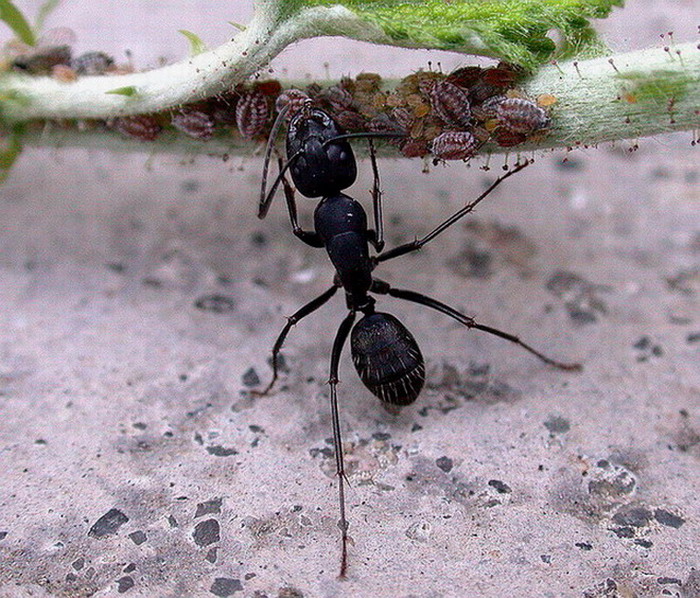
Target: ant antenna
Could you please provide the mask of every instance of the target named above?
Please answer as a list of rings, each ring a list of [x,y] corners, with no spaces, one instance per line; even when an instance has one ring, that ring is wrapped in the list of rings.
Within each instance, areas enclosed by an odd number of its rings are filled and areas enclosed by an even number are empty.
[[[288,103],[279,113],[271,129],[266,146],[259,204],[258,217],[262,219],[266,215],[276,188],[279,184],[279,180],[276,181],[269,195],[266,193],[267,179],[271,155],[275,144],[276,138],[282,125],[284,118],[291,107],[291,103]]]
[[[265,192],[264,185],[261,191],[261,196],[259,205],[258,216],[259,219],[264,219],[268,213],[271,202],[278,187],[283,180],[286,172],[299,157],[305,152],[303,148],[294,154],[288,160],[280,169],[280,171],[267,195],[263,196]],[[266,164],[265,171],[267,171],[267,163],[268,157],[266,157]]]
[[[365,132],[347,133],[329,139],[322,144],[323,149],[330,144],[342,140],[361,138],[401,138],[406,137],[406,133],[376,132],[370,131]]]

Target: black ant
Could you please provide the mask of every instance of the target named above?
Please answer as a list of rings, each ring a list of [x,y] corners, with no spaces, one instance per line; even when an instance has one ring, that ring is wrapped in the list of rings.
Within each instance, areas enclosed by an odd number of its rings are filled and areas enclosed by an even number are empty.
[[[544,355],[513,335],[482,324],[437,300],[413,291],[394,288],[371,274],[378,264],[420,249],[438,235],[471,211],[503,181],[528,165],[528,161],[520,163],[498,178],[484,192],[422,238],[398,246],[384,252],[382,208],[379,176],[373,144],[369,141],[370,157],[374,175],[372,194],[375,229],[368,229],[366,213],[361,204],[341,192],[355,182],[357,171],[355,157],[347,139],[361,137],[398,137],[392,133],[345,133],[327,112],[307,103],[290,119],[286,140],[287,163],[278,158],[280,172],[270,191],[266,193],[267,173],[275,138],[287,110],[281,111],[272,129],[266,152],[258,216],[264,219],[279,183],[283,186],[293,231],[296,236],[312,247],[325,248],[336,270],[334,281],[331,287],[290,316],[274,345],[272,353],[272,379],[265,389],[255,392],[260,396],[269,393],[278,377],[278,354],[292,326],[321,307],[333,297],[339,288],[343,288],[349,312],[337,331],[331,354],[329,384],[335,455],[338,480],[342,542],[340,576],[344,577],[347,570],[348,525],[345,510],[344,487],[345,477],[337,399],[338,367],[342,351],[349,335],[353,362],[360,378],[367,388],[390,408],[396,409],[410,404],[418,397],[425,380],[425,365],[419,346],[413,336],[395,316],[375,310],[375,300],[370,293],[395,297],[430,307],[454,319],[467,327],[484,331],[517,344],[546,363],[562,370],[580,370],[580,365],[559,362]],[[311,198],[321,198],[314,212],[314,231],[304,230],[298,224],[294,190],[285,177],[287,169],[300,193]],[[369,245],[373,246],[378,255],[370,256]],[[357,312],[364,315],[355,323]]]

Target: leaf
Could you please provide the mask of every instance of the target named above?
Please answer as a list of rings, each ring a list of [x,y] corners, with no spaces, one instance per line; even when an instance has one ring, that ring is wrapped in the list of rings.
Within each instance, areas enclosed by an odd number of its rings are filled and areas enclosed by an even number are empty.
[[[124,86],[126,87],[117,88],[104,92],[108,94],[120,95],[128,97],[133,97],[138,95],[138,89],[134,86]]]
[[[207,48],[206,44],[202,41],[200,37],[192,32],[185,30],[178,30],[178,32],[185,36],[188,40],[190,44],[190,52],[192,56],[205,52]]]
[[[10,136],[6,143],[0,142],[0,182],[4,182],[7,177],[12,166],[22,151],[21,138],[24,128],[18,125],[14,127]]]
[[[555,42],[546,34],[555,29],[561,34],[567,55],[584,55],[598,52],[603,48],[587,19],[607,17],[613,7],[622,5],[623,0],[401,0],[288,0],[279,5],[282,17],[302,19],[305,9],[315,9],[319,28],[325,28],[324,34],[338,34],[365,40],[407,47],[416,47],[446,50],[498,58],[531,70],[553,58],[556,50]],[[338,13],[338,6],[344,7],[345,21]],[[336,17],[329,25],[328,16],[334,11]]]
[[[36,44],[36,38],[31,27],[19,9],[18,10],[10,0],[0,0],[0,20],[4,21],[13,31],[18,38],[26,44],[32,46]]]
[[[37,15],[34,28],[37,34],[40,33],[44,26],[45,21],[61,2],[61,0],[45,0],[40,7]]]

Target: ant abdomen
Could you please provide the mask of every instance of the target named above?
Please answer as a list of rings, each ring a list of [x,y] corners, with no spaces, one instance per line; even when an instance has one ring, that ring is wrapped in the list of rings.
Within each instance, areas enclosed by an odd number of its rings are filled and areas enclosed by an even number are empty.
[[[353,361],[360,378],[367,388],[384,403],[400,406],[410,405],[420,393],[425,381],[425,370],[423,357],[416,341],[412,335],[398,319],[390,314],[377,312],[363,316],[353,328],[351,336],[351,349]]]

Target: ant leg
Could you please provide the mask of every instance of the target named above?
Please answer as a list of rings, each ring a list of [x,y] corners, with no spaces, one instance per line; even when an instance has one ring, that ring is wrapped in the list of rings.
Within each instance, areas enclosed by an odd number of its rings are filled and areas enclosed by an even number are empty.
[[[502,182],[512,175],[518,172],[530,164],[530,160],[518,164],[503,175],[497,178],[481,195],[458,211],[453,215],[438,226],[432,231],[422,238],[400,245],[385,252],[374,259],[376,263],[382,262],[418,250],[464,216],[469,213]]]
[[[371,137],[369,140],[369,147],[370,157],[374,178],[372,192],[375,230],[370,232],[370,241],[377,252],[381,252],[385,244],[384,240],[383,225],[382,202],[382,195],[374,145]]]
[[[299,226],[297,218],[297,213],[294,190],[283,173],[280,178],[283,185],[288,209],[294,235],[304,242],[313,247],[319,248],[324,247],[323,242],[318,234],[314,231],[305,231]],[[282,168],[281,163],[282,162],[280,158],[280,168]]]
[[[250,393],[256,396],[265,396],[271,391],[278,377],[278,356],[285,340],[290,330],[295,324],[321,307],[336,293],[339,286],[335,285],[305,305],[291,316],[287,318],[287,322],[278,337],[274,345],[272,352],[272,362],[271,364],[273,372],[272,379],[268,385],[262,390],[254,390]]]
[[[338,370],[341,353],[355,319],[355,311],[351,311],[341,324],[336,335],[331,355],[330,374],[329,382],[334,445],[338,483],[340,514],[341,542],[341,562],[339,578],[345,578],[347,570],[347,563],[348,523],[346,517],[344,488],[345,476],[343,452],[336,388],[338,383]]]
[[[383,281],[376,281],[377,284],[373,286],[372,291],[417,303],[434,309],[456,320],[467,327],[477,329],[499,337],[518,345],[544,362],[558,369],[570,371],[580,371],[583,367],[577,363],[564,363],[548,357],[522,341],[516,336],[489,326],[479,324],[473,319],[459,312],[453,308],[437,300],[413,291],[393,288]]]

